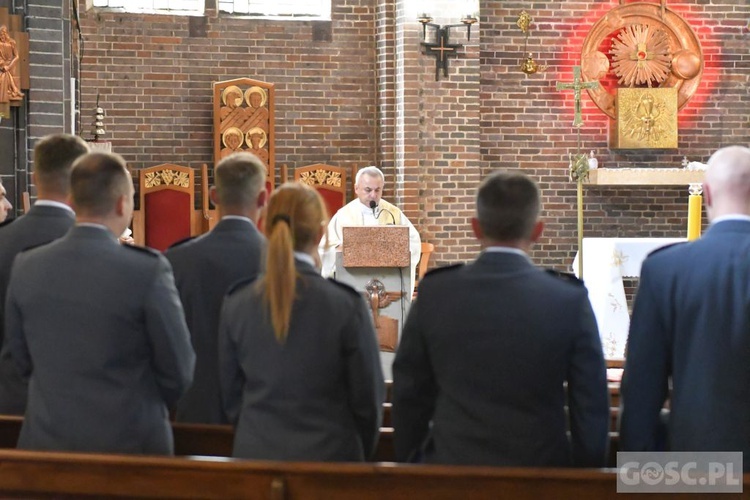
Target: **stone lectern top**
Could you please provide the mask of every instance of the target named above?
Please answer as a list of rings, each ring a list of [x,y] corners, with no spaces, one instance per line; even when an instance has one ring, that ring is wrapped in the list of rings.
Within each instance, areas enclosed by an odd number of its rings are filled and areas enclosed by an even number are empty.
[[[343,227],[343,234],[342,254],[344,267],[391,268],[410,267],[409,227],[405,226],[383,225],[375,226]]]

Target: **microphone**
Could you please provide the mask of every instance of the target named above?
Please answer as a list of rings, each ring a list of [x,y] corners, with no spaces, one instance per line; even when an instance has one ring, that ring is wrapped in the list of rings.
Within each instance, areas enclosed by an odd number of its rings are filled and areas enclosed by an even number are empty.
[[[377,220],[383,214],[381,213],[387,212],[391,217],[393,225],[396,225],[395,218],[393,214],[390,211],[386,210],[381,210],[376,216],[376,212],[377,204],[374,200],[371,200],[369,205],[370,207],[373,211],[373,215]]]

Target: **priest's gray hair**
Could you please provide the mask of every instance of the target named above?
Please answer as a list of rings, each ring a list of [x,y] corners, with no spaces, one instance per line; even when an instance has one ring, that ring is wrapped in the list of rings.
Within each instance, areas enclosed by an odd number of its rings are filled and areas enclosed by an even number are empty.
[[[359,185],[359,182],[362,175],[367,175],[373,177],[380,177],[385,184],[385,180],[383,172],[376,166],[368,166],[359,170],[356,175],[355,180],[355,185]]]

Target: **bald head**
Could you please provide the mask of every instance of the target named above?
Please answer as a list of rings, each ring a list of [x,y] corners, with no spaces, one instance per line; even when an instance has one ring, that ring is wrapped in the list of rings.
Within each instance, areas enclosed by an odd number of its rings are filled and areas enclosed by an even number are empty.
[[[712,155],[708,162],[708,167],[704,181],[704,188],[708,218],[712,220],[723,215],[734,214],[750,215],[750,148],[739,146],[731,146],[720,149]]]

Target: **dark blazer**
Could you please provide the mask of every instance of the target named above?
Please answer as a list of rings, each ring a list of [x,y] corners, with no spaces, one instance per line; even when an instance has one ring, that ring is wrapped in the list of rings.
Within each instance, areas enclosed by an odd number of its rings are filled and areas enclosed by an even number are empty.
[[[526,256],[507,252],[483,252],[474,263],[429,272],[420,284],[419,297],[411,306],[394,363],[393,408],[396,456],[399,461],[421,459],[430,463],[524,466],[604,466],[608,441],[609,401],[602,347],[586,289],[576,280],[566,280],[536,268]],[[570,409],[570,440],[567,436],[566,403]]]
[[[191,382],[194,365],[194,355],[169,263],[158,253],[142,248],[119,244],[116,237],[104,228],[85,225],[75,227],[64,237],[48,245],[24,252],[17,257],[11,276],[6,303],[6,333],[11,353],[22,375],[30,378],[28,403],[18,445],[24,449],[156,454],[173,453],[172,435],[168,417],[168,406],[175,404]]]
[[[361,461],[372,455],[378,437],[385,391],[375,331],[364,301],[353,289],[322,277],[311,265],[297,260],[298,278],[289,334],[284,345],[276,340],[265,307],[254,282],[236,289],[225,299],[221,317],[220,336],[220,364],[222,393],[229,418],[236,426],[233,456],[260,459],[316,461]]]
[[[698,241],[671,246],[651,254],[643,263],[630,329],[622,390],[620,445],[623,451],[649,451],[658,448],[661,409],[668,396],[668,380],[672,381],[667,446],[672,451],[744,451],[746,470],[750,458],[750,221],[726,220],[713,224]]]
[[[36,204],[24,215],[17,219],[13,223],[0,228],[0,342],[3,346],[0,350],[0,414],[22,415],[25,411],[27,398],[27,385],[16,369],[5,341],[3,308],[12,265],[17,254],[23,250],[48,243],[65,235],[74,224],[75,217],[72,211],[57,207]]]
[[[165,254],[172,265],[176,284],[180,295],[196,356],[196,367],[192,385],[177,405],[176,420],[187,422],[219,424],[228,423],[220,399],[218,357],[218,323],[223,298],[232,283],[258,275],[261,264],[261,256],[265,247],[265,240],[251,221],[231,218],[225,218],[218,223],[213,230],[206,234],[169,249]]]

